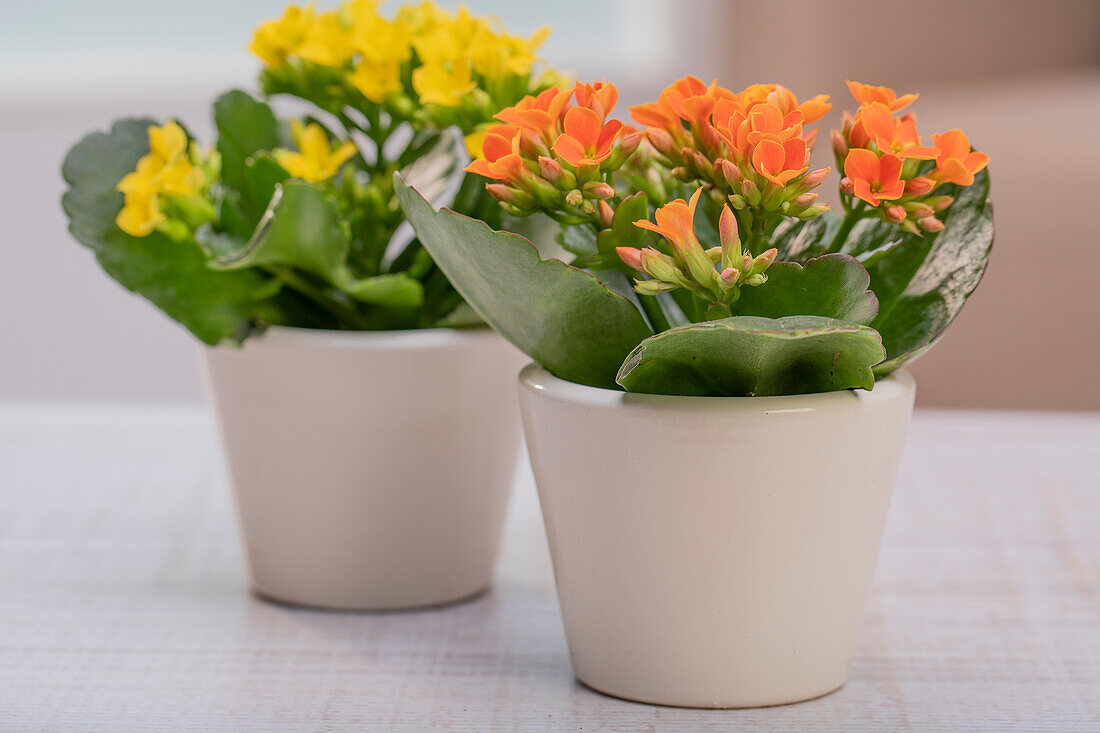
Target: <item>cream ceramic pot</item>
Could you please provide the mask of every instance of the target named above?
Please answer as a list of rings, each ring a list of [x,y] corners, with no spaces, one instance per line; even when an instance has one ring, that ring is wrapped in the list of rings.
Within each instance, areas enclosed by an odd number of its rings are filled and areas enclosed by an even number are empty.
[[[442,604],[478,594],[490,583],[518,454],[520,429],[513,381],[523,355],[492,331],[425,330],[392,332],[346,332],[272,328],[238,348],[220,347],[204,350],[208,381],[216,405],[254,592],[266,597],[295,604],[342,609],[395,609]]]
[[[847,679],[914,397],[914,381],[903,372],[877,383],[874,389],[785,397],[719,398],[640,395],[587,387],[560,380],[534,364],[520,374],[521,410],[550,547],[565,629],[577,678],[598,691],[637,701],[690,707],[746,707],[790,703],[819,696],[839,688]]]

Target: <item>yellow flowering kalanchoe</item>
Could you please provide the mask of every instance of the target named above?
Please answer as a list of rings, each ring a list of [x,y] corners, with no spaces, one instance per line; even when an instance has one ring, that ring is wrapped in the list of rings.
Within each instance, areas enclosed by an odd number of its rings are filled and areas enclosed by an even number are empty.
[[[277,162],[292,176],[311,182],[321,182],[332,178],[343,164],[355,155],[357,151],[356,146],[350,141],[339,144],[333,148],[323,128],[317,123],[304,124],[296,119],[290,122],[293,137],[298,148],[298,152],[282,149],[276,149],[273,154]]]
[[[463,6],[454,15],[430,2],[399,7],[392,21],[380,15],[377,0],[350,0],[332,11],[318,13],[311,7],[289,6],[281,17],[259,25],[248,48],[271,70],[279,71],[297,61],[335,69],[370,102],[380,104],[405,91],[422,104],[458,108],[475,89],[487,92],[512,78],[530,76],[537,59],[535,52],[548,36],[548,28],[541,29],[527,39],[495,27],[487,18],[474,16]],[[514,99],[497,100],[497,107],[513,103]],[[405,89],[402,79],[411,79],[412,90]],[[403,71],[410,63],[413,67],[407,77]]]
[[[212,177],[211,168],[217,166],[214,154],[204,157],[194,143],[190,143],[182,127],[173,120],[162,126],[149,126],[148,133],[150,152],[141,158],[133,171],[125,175],[115,188],[124,194],[124,205],[116,217],[116,223],[125,233],[139,237],[146,236],[167,222],[163,203],[167,201],[198,199]]]

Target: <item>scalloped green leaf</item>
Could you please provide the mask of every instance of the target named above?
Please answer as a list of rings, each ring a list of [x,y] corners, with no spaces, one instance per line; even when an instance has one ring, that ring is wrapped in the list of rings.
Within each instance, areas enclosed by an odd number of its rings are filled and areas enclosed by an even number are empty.
[[[225,270],[238,270],[258,266],[287,266],[312,274],[351,297],[362,302],[398,309],[418,307],[423,301],[423,288],[420,282],[403,273],[388,274],[365,278],[355,278],[347,263],[350,246],[350,230],[335,201],[315,185],[295,180],[276,185],[272,199],[251,240],[240,250],[212,261],[212,266]]]
[[[648,338],[637,346],[622,365],[616,381],[628,391],[653,394],[706,396],[765,396],[824,392],[855,388],[872,389],[874,382],[872,367],[883,359],[884,353],[878,334],[871,328],[823,317],[801,316],[773,319],[750,316],[740,316],[672,329]]]
[[[804,266],[793,262],[776,262],[767,271],[768,281],[759,287],[743,287],[735,307],[735,315],[756,316],[772,318],[800,315],[822,316],[856,324],[868,324],[875,318],[878,311],[878,301],[874,293],[868,290],[870,279],[866,270],[856,259],[848,255],[831,254],[809,260]]]
[[[120,284],[150,301],[205,343],[238,342],[248,334],[255,321],[294,323],[277,301],[270,299],[273,291],[271,279],[255,272],[220,272],[207,268],[207,256],[197,242],[190,240],[178,241],[158,232],[140,238],[125,234],[114,223],[124,197],[114,189],[121,177],[134,168],[138,159],[149,151],[147,127],[158,123],[150,119],[129,119],[117,121],[107,133],[91,133],[71,149],[64,161],[62,174],[69,187],[61,202],[70,222],[70,230],[77,240],[92,250],[103,269]]]
[[[590,386],[616,388],[615,377],[621,362],[636,344],[652,334],[637,307],[589,274],[554,259],[542,260],[533,244],[518,235],[493,230],[484,223],[443,208],[437,211],[398,174],[394,185],[404,211],[426,249],[463,297],[494,329],[558,377]]]

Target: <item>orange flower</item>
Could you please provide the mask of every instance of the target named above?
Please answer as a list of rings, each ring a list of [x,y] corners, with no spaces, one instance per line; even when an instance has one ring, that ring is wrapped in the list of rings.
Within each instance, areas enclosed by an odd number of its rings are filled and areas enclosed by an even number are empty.
[[[682,199],[676,199],[657,209],[654,215],[655,222],[644,219],[633,222],[635,226],[644,229],[655,232],[663,237],[673,245],[674,250],[678,251],[695,246],[701,246],[696,238],[693,225],[696,209],[703,189],[699,188],[690,198],[690,202],[686,202]]]
[[[612,120],[604,124],[600,115],[591,108],[578,106],[569,109],[564,118],[563,132],[552,145],[553,151],[569,164],[577,168],[590,165],[598,165],[610,157],[613,143],[623,128],[623,124],[618,120]]]
[[[934,134],[932,138],[937,152],[937,166],[928,176],[939,183],[953,183],[963,186],[970,186],[974,181],[974,175],[986,167],[989,161],[988,155],[973,151],[966,135],[958,128],[939,135]]]
[[[898,97],[895,91],[887,87],[869,85],[848,80],[846,82],[853,96],[860,105],[867,105],[878,102],[886,105],[891,112],[897,112],[910,104],[918,98],[918,94],[908,94]]]
[[[905,158],[928,160],[936,158],[938,154],[936,148],[922,146],[916,126],[916,118],[910,113],[899,119],[894,117],[886,103],[874,102],[861,107],[857,113],[850,132],[850,143],[856,147],[865,147],[873,141],[881,151],[895,154]]]
[[[629,108],[632,119],[642,125],[669,130],[682,129],[681,121],[696,122],[706,118],[713,109],[719,89],[715,80],[708,88],[699,78],[689,75],[677,81],[662,91],[656,103],[639,105]]]
[[[503,125],[488,129],[482,144],[482,157],[471,162],[464,170],[492,179],[518,181],[522,179],[527,170],[519,149],[522,130],[513,126]]]
[[[802,123],[809,124],[817,121],[831,109],[828,95],[818,95],[800,104],[794,94],[784,86],[777,84],[755,84],[748,87],[735,97],[747,113],[756,105],[765,102],[776,106],[786,115],[796,111],[802,114]]]
[[[903,161],[901,157],[891,154],[885,154],[880,157],[870,150],[855,148],[849,152],[844,162],[844,174],[852,183],[854,195],[874,206],[878,206],[882,200],[894,200],[903,196],[905,184],[900,178]]]
[[[528,96],[518,102],[515,106],[506,108],[500,111],[495,118],[528,131],[544,140],[547,145],[552,145],[559,131],[559,125],[574,90],[560,90],[554,86],[545,90],[536,97]]]
[[[807,170],[806,162],[808,155],[808,149],[805,140],[800,137],[793,137],[784,143],[768,138],[760,140],[752,152],[752,164],[756,171],[773,183],[782,187]]]
[[[605,120],[616,105],[618,97],[617,87],[605,81],[597,81],[590,84],[585,84],[578,81],[575,85],[573,92],[577,106],[590,108],[600,116],[601,121]]]

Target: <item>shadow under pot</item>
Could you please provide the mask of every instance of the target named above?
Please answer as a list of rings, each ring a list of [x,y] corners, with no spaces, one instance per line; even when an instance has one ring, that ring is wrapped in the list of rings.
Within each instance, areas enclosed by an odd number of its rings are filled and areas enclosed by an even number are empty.
[[[814,698],[840,688],[848,677],[915,394],[913,379],[901,372],[878,382],[872,391],[857,390],[779,397],[710,398],[631,394],[568,383],[531,364],[520,373],[521,411],[547,533],[571,659],[578,679],[595,690],[630,700],[676,706],[721,708],[775,705]]]
[[[252,587],[261,597],[304,606],[352,610],[402,609],[443,604],[478,595],[491,581],[519,450],[520,429],[513,378],[524,357],[493,331],[436,329],[386,332],[343,332],[273,327],[239,347],[217,347],[204,350],[207,380],[217,411]]]

